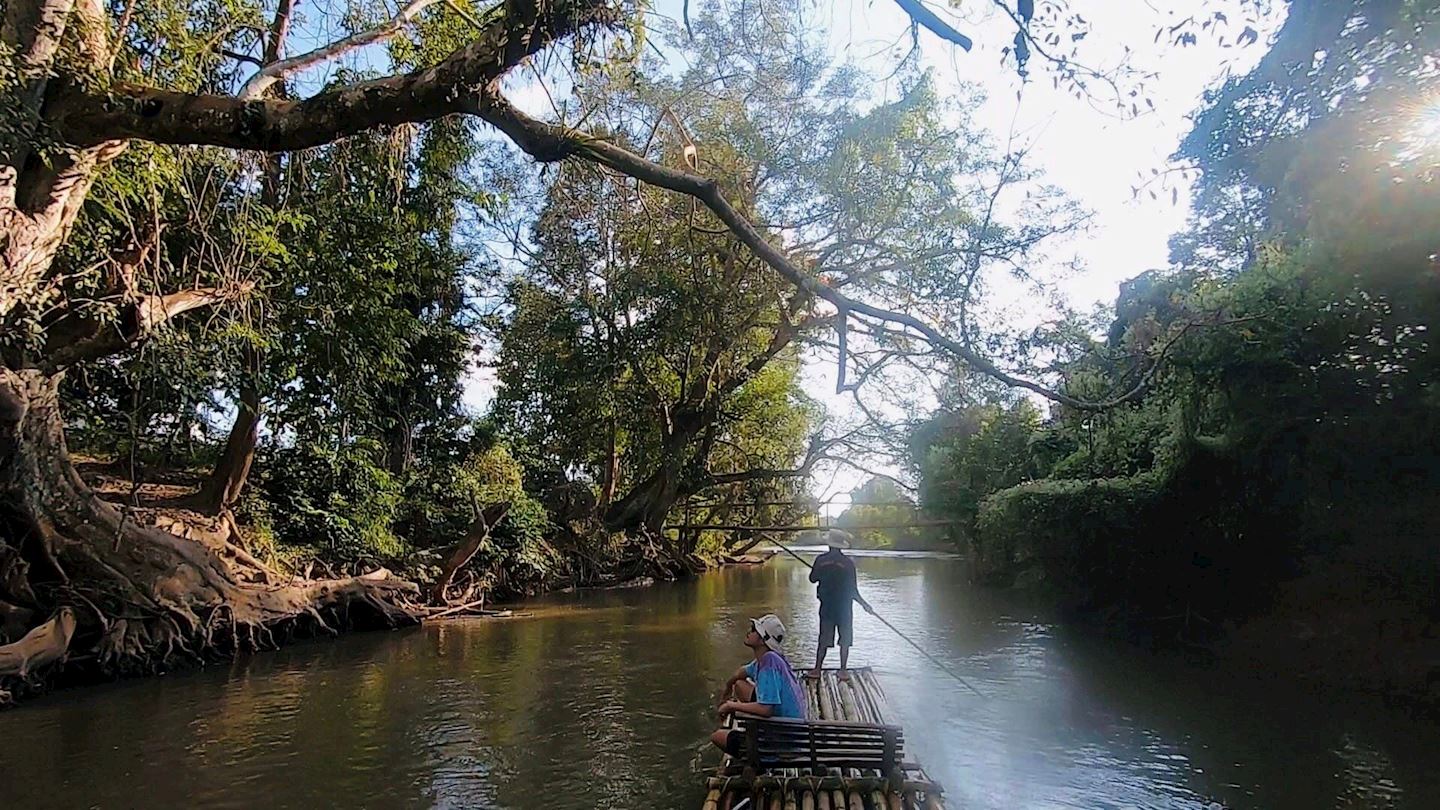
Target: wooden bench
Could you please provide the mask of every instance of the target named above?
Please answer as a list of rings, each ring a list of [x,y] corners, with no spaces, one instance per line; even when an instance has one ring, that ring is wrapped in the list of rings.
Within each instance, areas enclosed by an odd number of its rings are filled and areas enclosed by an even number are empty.
[[[745,739],[740,755],[733,764],[741,766],[752,777],[761,771],[785,768],[808,769],[817,775],[823,775],[833,768],[852,768],[877,771],[889,779],[903,779],[903,730],[898,726],[840,721],[821,721],[786,718],[766,718],[737,714],[734,719],[733,733],[743,734]]]

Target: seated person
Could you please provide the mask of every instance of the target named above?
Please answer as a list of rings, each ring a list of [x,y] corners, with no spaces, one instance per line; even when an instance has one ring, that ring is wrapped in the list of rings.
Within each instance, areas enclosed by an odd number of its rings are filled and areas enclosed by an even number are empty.
[[[736,711],[764,717],[805,719],[806,715],[804,694],[791,666],[781,651],[785,628],[780,619],[772,613],[751,621],[751,625],[744,642],[751,650],[754,660],[739,669],[723,686],[719,711],[722,717]],[[711,742],[733,756],[738,756],[744,741],[744,734],[720,728],[711,735]]]

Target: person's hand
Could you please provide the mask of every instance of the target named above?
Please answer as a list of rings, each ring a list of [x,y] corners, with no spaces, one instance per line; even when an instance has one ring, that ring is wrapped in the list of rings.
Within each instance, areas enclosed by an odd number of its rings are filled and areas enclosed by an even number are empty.
[[[868,603],[862,603],[863,610],[869,614],[874,615],[875,612],[872,606]]]
[[[734,705],[732,701],[727,700],[721,703],[718,709],[718,713],[722,718],[732,713],[735,709]]]

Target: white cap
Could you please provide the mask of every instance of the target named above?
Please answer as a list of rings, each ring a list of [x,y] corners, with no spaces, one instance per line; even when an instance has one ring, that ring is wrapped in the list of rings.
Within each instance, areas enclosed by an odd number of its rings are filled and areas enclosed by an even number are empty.
[[[852,542],[851,535],[845,531],[831,528],[825,531],[825,541],[828,546],[835,548],[847,549],[852,547]]]
[[[778,616],[771,614],[767,614],[761,617],[751,619],[752,627],[761,638],[769,649],[778,652],[782,652],[782,644],[785,633],[785,626]]]

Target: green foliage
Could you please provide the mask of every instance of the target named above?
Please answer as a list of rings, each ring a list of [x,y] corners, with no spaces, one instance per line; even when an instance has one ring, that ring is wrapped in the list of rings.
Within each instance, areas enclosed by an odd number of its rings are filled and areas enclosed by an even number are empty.
[[[814,408],[798,389],[798,357],[791,345],[807,333],[791,324],[813,320],[807,304],[695,203],[648,187],[637,188],[581,167],[564,167],[550,185],[533,231],[534,250],[524,274],[508,285],[505,314],[497,325],[500,337],[496,419],[542,487],[576,475],[617,497],[664,476],[700,481],[707,473],[794,467],[813,424]],[[604,87],[627,114],[657,115],[662,88]],[[745,177],[756,171],[721,138],[707,146],[706,160],[723,177]],[[694,128],[745,127],[723,102],[688,119]],[[753,192],[741,191],[740,204],[753,205]]]
[[[941,411],[917,431],[912,440],[912,453],[916,455],[922,480],[921,501],[930,513],[959,520],[962,532],[973,532],[981,502],[990,494],[1036,477],[1040,466],[1031,446],[1040,425],[1040,414],[1031,402],[1022,400],[1012,405],[976,404]]]
[[[412,142],[407,132],[354,138],[312,154],[289,168],[296,179],[285,207],[313,212],[308,238],[296,246],[284,276],[270,295],[270,328],[289,337],[267,354],[267,374],[282,423],[313,439],[342,438],[345,432],[384,436],[397,472],[411,459],[392,458],[410,439],[456,428],[461,380],[476,323],[467,313],[464,297],[467,280],[479,268],[451,240],[461,208],[487,202],[474,192],[458,169],[473,153],[473,132],[467,123],[448,119],[425,127]]]
[[[402,486],[382,465],[382,452],[375,443],[362,440],[336,450],[312,444],[275,449],[260,460],[256,483],[269,505],[270,527],[279,543],[312,549],[329,560],[351,563],[397,560],[407,551],[407,544],[392,531],[404,495]]]
[[[416,472],[407,488],[406,513],[403,522],[406,534],[420,547],[437,548],[457,543],[481,509],[492,504],[510,503],[512,508],[494,535],[513,542],[518,549],[540,542],[551,528],[543,507],[523,489],[523,468],[503,445],[493,445],[485,449],[473,451],[457,463],[424,465]]]
[[[1065,365],[1065,390],[1093,400],[1133,385],[1128,358],[1168,353],[1140,401],[1096,414],[1057,408],[1026,443],[1042,480],[996,491],[981,500],[969,551],[981,572],[992,578],[1042,580],[1090,607],[1234,617],[1261,605],[1279,581],[1319,558],[1342,558],[1376,573],[1404,599],[1420,599],[1433,588],[1434,546],[1433,490],[1440,481],[1440,410],[1432,386],[1438,372],[1431,328],[1440,312],[1434,269],[1436,194],[1433,145],[1416,143],[1417,109],[1433,102],[1433,72],[1421,67],[1436,32],[1433,8],[1402,10],[1402,2],[1355,2],[1296,6],[1274,50],[1250,76],[1235,78],[1217,93],[1181,152],[1205,169],[1192,230],[1173,245],[1177,268],[1146,273],[1123,286],[1106,339]],[[923,469],[928,505],[965,515],[973,500],[947,502],[932,493],[957,491],[943,475],[954,463]],[[927,448],[978,432],[974,422],[933,426],[918,444]],[[1315,63],[1308,73],[1278,70],[1298,55]],[[979,466],[986,473],[1002,470],[993,457]]]
[[[978,541],[970,544],[972,559],[983,576],[998,578],[1014,577],[1019,569],[1064,585],[1085,580],[1090,572],[1127,560],[1141,542],[1156,542],[1148,535],[1155,530],[1152,521],[1166,484],[1164,476],[1152,472],[1132,477],[1084,480],[1045,480],[1022,484],[996,493],[985,500],[977,515]]]
[[[931,544],[933,533],[921,527],[893,528],[855,528],[864,526],[881,527],[900,527],[921,519],[919,511],[913,501],[893,480],[876,476],[870,479],[850,493],[852,504],[835,520],[835,525],[850,532],[860,548],[895,549],[903,550],[923,548]]]

